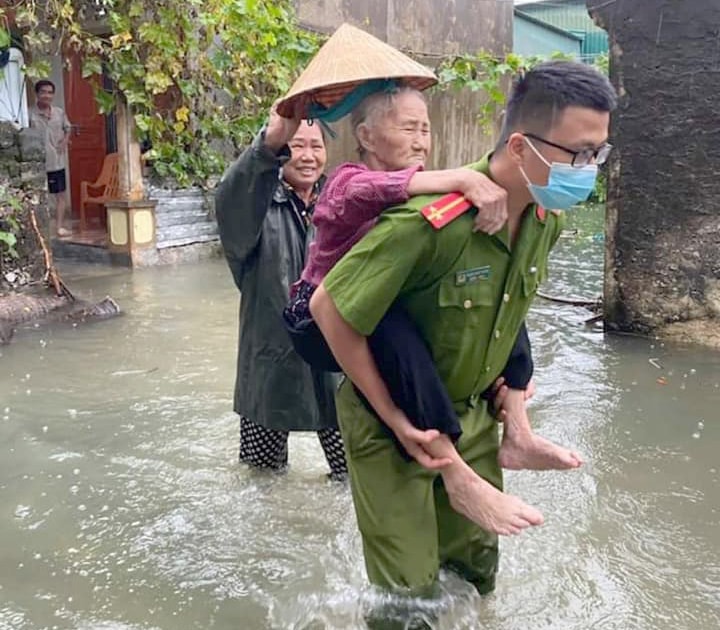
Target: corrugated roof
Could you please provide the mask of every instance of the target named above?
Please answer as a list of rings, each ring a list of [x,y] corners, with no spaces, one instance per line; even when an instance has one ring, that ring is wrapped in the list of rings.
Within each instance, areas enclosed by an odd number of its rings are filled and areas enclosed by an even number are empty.
[[[591,32],[604,32],[592,20],[589,16],[585,0],[546,0],[539,2],[514,5],[524,13],[530,15],[564,30]]]
[[[542,27],[546,29],[579,41],[583,41],[584,37],[572,32],[556,26],[545,21],[532,16],[516,8],[514,10],[514,15]]]

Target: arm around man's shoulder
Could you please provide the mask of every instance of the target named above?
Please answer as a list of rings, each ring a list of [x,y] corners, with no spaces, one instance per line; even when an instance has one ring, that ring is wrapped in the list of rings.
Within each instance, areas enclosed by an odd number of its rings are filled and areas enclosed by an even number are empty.
[[[436,255],[436,238],[431,227],[415,209],[404,205],[391,208],[382,214],[376,226],[365,236],[337,263],[324,280],[324,286],[343,318],[360,334],[369,335],[393,302],[405,291],[409,291],[432,272]]]

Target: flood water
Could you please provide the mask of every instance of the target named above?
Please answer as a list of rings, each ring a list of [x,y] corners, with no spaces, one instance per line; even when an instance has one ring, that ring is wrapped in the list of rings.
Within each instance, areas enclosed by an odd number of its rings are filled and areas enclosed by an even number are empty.
[[[291,435],[289,474],[282,476],[255,475],[237,463],[238,422],[231,410],[237,331],[237,295],[223,260],[193,265],[135,271],[67,267],[66,280],[86,299],[112,295],[126,312],[121,318],[74,327],[66,324],[20,330],[0,356],[0,629],[165,630],[361,629],[363,613],[379,599],[368,586],[348,488],[325,481],[326,464],[314,435]],[[439,629],[544,630],[695,630],[720,628],[720,353],[629,337],[608,337],[582,325],[591,314],[584,309],[538,300],[529,318],[539,387],[530,412],[538,433],[581,450],[588,462],[581,472],[508,473],[507,488],[545,512],[545,526],[503,542],[497,593],[482,599],[454,575],[443,575],[435,625]],[[602,220],[599,210],[576,211],[570,227],[578,231],[561,240],[554,253],[548,295],[594,297],[601,292],[602,244],[596,237]]]

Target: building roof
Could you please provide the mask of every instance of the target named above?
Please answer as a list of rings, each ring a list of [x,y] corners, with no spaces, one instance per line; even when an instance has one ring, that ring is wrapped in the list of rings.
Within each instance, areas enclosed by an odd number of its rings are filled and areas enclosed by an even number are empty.
[[[564,7],[569,4],[578,4],[582,2],[584,3],[584,0],[539,0],[532,2],[516,2],[515,5],[517,7],[523,7],[527,8],[528,6],[539,7]]]
[[[605,32],[590,17],[585,0],[544,0],[537,2],[527,2],[515,5],[515,8],[542,21],[563,29],[575,32]]]
[[[570,39],[572,39],[583,42],[584,37],[556,26],[528,14],[516,7],[514,10],[514,16],[537,25],[548,30],[562,35]],[[517,6],[523,6],[522,4]]]

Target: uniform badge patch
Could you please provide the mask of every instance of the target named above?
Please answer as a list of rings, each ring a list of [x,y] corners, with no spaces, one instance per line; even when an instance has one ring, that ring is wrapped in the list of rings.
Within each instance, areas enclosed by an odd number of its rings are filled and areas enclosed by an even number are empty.
[[[484,266],[465,270],[457,271],[455,275],[455,286],[463,286],[490,279],[491,267],[488,265]]]
[[[471,203],[458,193],[450,193],[425,206],[421,210],[422,216],[432,225],[434,229],[440,229],[465,212],[472,207]]]

